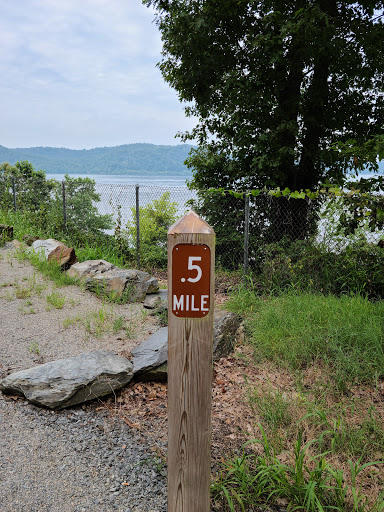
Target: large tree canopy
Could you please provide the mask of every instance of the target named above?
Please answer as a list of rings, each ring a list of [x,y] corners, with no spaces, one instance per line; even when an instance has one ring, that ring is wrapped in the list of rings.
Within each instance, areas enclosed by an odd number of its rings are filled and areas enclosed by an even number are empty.
[[[198,117],[199,123],[192,132],[183,135],[185,140],[196,138],[200,147],[190,159],[190,165],[195,168],[195,185],[202,188],[211,186],[244,187],[277,186],[295,189],[312,188],[328,178],[341,182],[343,175],[337,153],[330,148],[332,143],[353,138],[360,144],[384,131],[384,45],[383,2],[322,0],[315,1],[189,0],[142,0],[157,10],[157,23],[163,39],[163,59],[159,65],[165,79],[178,93],[181,100],[187,102],[186,113]]]

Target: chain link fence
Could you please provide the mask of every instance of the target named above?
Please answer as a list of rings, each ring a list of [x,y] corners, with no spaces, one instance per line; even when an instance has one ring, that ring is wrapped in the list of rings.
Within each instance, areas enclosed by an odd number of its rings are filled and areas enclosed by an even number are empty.
[[[70,225],[91,222],[90,208],[104,219],[105,223],[94,223],[95,227],[111,237],[130,252],[138,267],[153,266],[166,267],[166,234],[170,225],[192,208],[214,228],[216,235],[216,260],[219,267],[231,270],[241,270],[246,276],[249,272],[262,273],[277,261],[287,270],[297,259],[297,253],[302,251],[304,245],[325,253],[336,255],[357,244],[369,246],[384,245],[384,230],[370,227],[368,217],[352,230],[346,228],[348,217],[352,213],[344,206],[342,198],[320,197],[314,200],[277,197],[264,192],[255,196],[251,193],[233,193],[213,191],[196,192],[184,187],[169,187],[92,183],[87,191],[74,188],[72,183],[60,182],[49,192],[56,203],[56,207],[52,211],[57,218],[61,217],[64,230]],[[11,179],[0,195],[0,208],[28,208],[26,191],[19,188],[17,180]],[[80,198],[80,194],[90,193],[92,186],[95,193],[91,202]],[[31,195],[35,197],[38,186],[33,183]]]

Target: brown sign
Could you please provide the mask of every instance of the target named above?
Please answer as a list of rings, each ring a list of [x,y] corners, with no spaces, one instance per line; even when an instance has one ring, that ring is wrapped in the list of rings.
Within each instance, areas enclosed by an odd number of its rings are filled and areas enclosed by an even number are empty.
[[[185,318],[200,318],[205,316],[209,313],[210,301],[210,264],[211,256],[209,247],[203,244],[178,244],[173,248],[172,255],[172,311],[175,316]]]

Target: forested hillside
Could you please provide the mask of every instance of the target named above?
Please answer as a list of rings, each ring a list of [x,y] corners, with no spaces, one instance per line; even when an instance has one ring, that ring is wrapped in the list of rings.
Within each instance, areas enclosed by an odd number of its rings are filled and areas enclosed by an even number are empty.
[[[178,173],[188,172],[184,162],[193,146],[187,144],[171,146],[137,143],[111,147],[103,147],[86,150],[75,150],[63,148],[42,147],[24,148],[7,148],[0,145],[0,163],[6,161],[13,165],[18,161],[27,160],[32,163],[35,169],[44,169],[47,173],[124,174],[133,170],[144,170],[159,173]]]

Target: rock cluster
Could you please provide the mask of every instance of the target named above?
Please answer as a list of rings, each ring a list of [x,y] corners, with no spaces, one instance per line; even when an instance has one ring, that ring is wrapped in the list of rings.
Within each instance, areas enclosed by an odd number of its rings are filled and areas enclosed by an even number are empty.
[[[149,380],[166,381],[168,371],[167,360],[168,338],[168,330],[166,326],[156,332],[132,351],[132,361],[108,351],[101,350],[83,354],[76,357],[51,362],[29,369],[16,372],[8,376],[0,382],[0,390],[5,393],[23,395],[32,403],[53,409],[61,409],[112,393],[126,385],[133,378],[144,381]],[[240,325],[240,318],[234,314],[219,310],[215,313],[214,327],[213,353],[214,360],[227,355],[232,351],[236,333]]]
[[[79,279],[85,281],[86,288],[91,291],[97,291],[103,294],[112,295],[117,298],[124,296],[125,301],[130,302],[140,302],[144,300],[147,294],[156,293],[159,288],[157,278],[151,277],[149,273],[137,270],[129,269],[121,269],[104,260],[88,260],[74,265],[68,270],[68,275]]]

